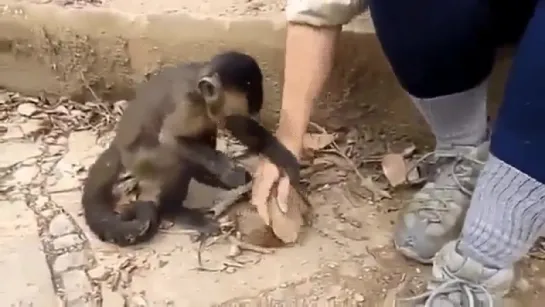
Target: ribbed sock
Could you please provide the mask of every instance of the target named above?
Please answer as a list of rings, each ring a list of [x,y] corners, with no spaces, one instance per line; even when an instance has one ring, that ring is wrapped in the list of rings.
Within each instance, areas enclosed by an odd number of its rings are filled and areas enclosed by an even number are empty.
[[[465,221],[460,242],[458,248],[461,253],[487,266],[497,268],[506,268],[511,266],[526,254],[545,228],[545,185],[539,182],[490,154],[489,159],[480,175]]]
[[[414,103],[429,125],[436,139],[436,148],[449,148],[454,145],[477,146],[487,138],[487,112],[486,108],[487,94],[487,82],[485,81],[476,87],[467,91],[433,98],[419,99],[421,98],[411,97]]]

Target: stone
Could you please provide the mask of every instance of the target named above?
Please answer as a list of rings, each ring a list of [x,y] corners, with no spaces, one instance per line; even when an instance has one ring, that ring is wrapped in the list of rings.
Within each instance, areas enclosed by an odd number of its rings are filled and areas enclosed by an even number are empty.
[[[49,227],[49,231],[51,235],[56,237],[64,235],[69,233],[75,231],[75,227],[73,223],[67,215],[63,214],[60,214],[54,218],[50,223]]]
[[[48,197],[47,197],[43,195],[39,195],[36,200],[35,202],[35,206],[36,208],[41,210],[42,208],[46,206],[49,200]]]
[[[83,240],[76,234],[70,234],[63,236],[59,237],[53,241],[53,244],[55,249],[61,249],[66,248],[77,245],[83,243]]]
[[[29,117],[37,113],[39,111],[38,110],[35,104],[31,103],[22,103],[17,107],[17,111],[20,115],[24,116]]]
[[[35,133],[42,129],[42,122],[44,121],[38,120],[28,120],[27,122],[20,124],[20,128],[23,133],[23,134],[27,135]]]
[[[146,301],[143,297],[139,295],[134,295],[136,296],[131,297],[129,306],[132,307],[147,307],[148,305]]]
[[[363,302],[365,301],[365,297],[361,294],[360,293],[356,293],[354,296],[354,300],[359,303]]]
[[[10,102],[10,97],[8,92],[2,91],[0,93],[0,105],[7,103],[9,100]]]
[[[87,258],[84,252],[80,251],[72,252],[59,255],[56,259],[54,263],[53,268],[55,272],[62,272],[71,269],[83,266],[87,264]]]
[[[98,266],[88,271],[89,276],[93,279],[100,280],[105,280],[109,277],[110,273],[110,269],[109,271],[105,266],[99,265]]]
[[[62,278],[65,296],[68,301],[73,301],[81,298],[89,294],[92,290],[92,286],[87,276],[84,271],[80,270],[74,270],[63,273]]]

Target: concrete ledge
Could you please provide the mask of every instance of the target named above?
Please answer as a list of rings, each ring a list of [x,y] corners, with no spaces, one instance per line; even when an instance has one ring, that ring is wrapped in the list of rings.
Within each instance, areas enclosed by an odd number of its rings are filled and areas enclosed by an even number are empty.
[[[221,50],[234,48],[246,51],[256,56],[265,70],[266,80],[266,115],[274,115],[278,105],[282,78],[285,22],[281,11],[239,17],[208,17],[204,14],[190,14],[156,9],[143,13],[129,1],[103,7],[86,6],[80,9],[52,4],[38,4],[1,0],[5,3],[0,5],[0,86],[27,94],[65,95],[83,99],[91,99],[85,83],[106,99],[130,98],[134,84],[143,79],[145,74],[163,65],[183,60],[196,60],[208,57]],[[403,104],[402,111],[392,115],[402,122],[412,118],[412,111],[407,114],[406,100],[399,89],[373,33],[373,29],[368,16],[362,16],[345,28],[337,56],[337,65],[326,94],[315,115],[320,118],[320,113],[329,117],[331,112],[350,104],[357,106],[379,102],[387,110],[399,102]]]

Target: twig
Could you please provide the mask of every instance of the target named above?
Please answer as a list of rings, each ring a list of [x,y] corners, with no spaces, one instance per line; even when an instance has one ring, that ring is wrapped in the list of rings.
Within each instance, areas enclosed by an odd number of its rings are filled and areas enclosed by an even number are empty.
[[[101,101],[101,100],[95,92],[90,86],[82,71],[80,71],[80,77],[85,86],[93,96],[94,98],[97,102]]]
[[[244,185],[228,191],[221,195],[221,199],[209,209],[209,212],[212,213],[214,218],[218,218],[220,216],[239,200],[242,196],[250,191],[252,187],[252,181]]]
[[[237,245],[242,250],[244,250],[256,252],[262,254],[270,254],[274,253],[274,250],[258,246],[250,243],[244,242],[233,236],[229,236],[228,238],[231,243]]]
[[[370,177],[364,177],[358,169],[354,162],[345,154],[341,151],[339,145],[334,141],[330,144],[332,145],[336,153],[346,160],[349,165],[358,177],[360,180],[362,186],[371,192],[375,195],[379,195],[386,198],[393,198],[387,191],[383,190],[376,186],[376,185]],[[325,134],[329,133],[325,129],[316,123],[310,122],[309,124],[323,133]]]

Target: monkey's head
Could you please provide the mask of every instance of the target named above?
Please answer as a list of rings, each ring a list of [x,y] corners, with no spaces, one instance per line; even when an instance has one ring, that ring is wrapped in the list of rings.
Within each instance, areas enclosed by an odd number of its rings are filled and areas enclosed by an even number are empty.
[[[240,115],[251,117],[257,119],[262,108],[263,104],[263,78],[261,69],[255,59],[249,55],[235,51],[230,51],[215,55],[206,66],[203,73],[199,81],[199,90],[210,108],[211,113],[220,115],[220,112],[223,116]]]

